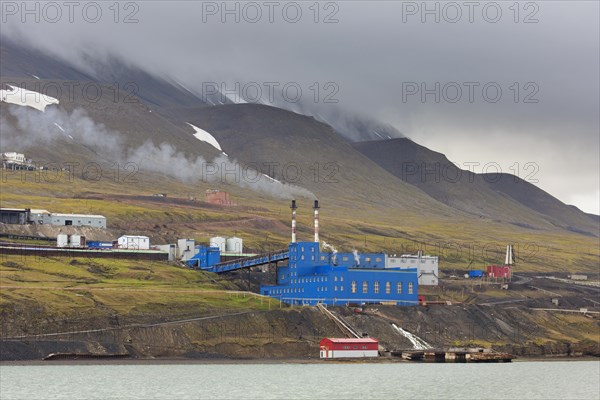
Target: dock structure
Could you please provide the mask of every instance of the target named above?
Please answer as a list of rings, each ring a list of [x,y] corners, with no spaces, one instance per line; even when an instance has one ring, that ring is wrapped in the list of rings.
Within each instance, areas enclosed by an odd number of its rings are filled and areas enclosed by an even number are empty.
[[[390,356],[395,357],[400,357],[409,361],[425,362],[448,363],[456,362],[454,363],[478,362],[482,363],[486,362],[490,363],[511,362],[516,356],[506,353],[500,353],[489,351],[484,351],[481,349],[437,349],[433,348],[422,350],[409,349],[395,350],[390,352]]]

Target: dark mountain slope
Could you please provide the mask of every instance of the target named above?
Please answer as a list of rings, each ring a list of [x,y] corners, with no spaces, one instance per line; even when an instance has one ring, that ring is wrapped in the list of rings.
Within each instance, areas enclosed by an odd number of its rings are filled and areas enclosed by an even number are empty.
[[[40,51],[27,46],[17,44],[0,35],[0,76],[4,78],[34,78],[34,75],[42,79],[53,79],[79,81],[87,82],[95,80],[91,75],[84,72],[73,66],[56,59]]]
[[[490,188],[498,193],[502,193],[527,207],[547,216],[561,224],[566,224],[567,229],[580,233],[600,236],[599,227],[599,216],[585,213],[576,207],[571,205],[566,204],[534,185],[518,177],[508,174],[482,174],[481,176],[489,182]]]
[[[122,141],[118,150],[126,153],[149,142],[157,146],[166,142],[176,151],[181,152],[191,159],[201,156],[206,159],[217,157],[220,153],[211,146],[194,138],[191,131],[174,124],[152,110],[138,99],[126,93],[119,93],[117,97],[108,85],[96,84],[102,94],[96,101],[90,101],[81,90],[74,90],[70,95],[68,91],[62,91],[58,97],[59,104],[48,106],[45,113],[29,108],[0,102],[0,112],[3,118],[2,151],[25,151],[33,157],[38,157],[50,162],[62,162],[82,156],[81,144],[68,138],[69,134],[75,137],[87,136],[89,142],[96,142],[101,150],[105,141],[107,149],[112,139],[117,137]],[[18,86],[35,91],[49,81],[43,80],[20,78]],[[78,132],[69,132],[68,126],[60,126],[67,131],[62,133],[58,127],[52,128],[48,134],[44,127],[55,123],[64,125],[66,120]],[[118,162],[123,161],[115,154],[105,154],[99,159],[87,159],[87,161],[95,161]],[[60,143],[56,152],[50,150],[56,144],[38,138],[54,135]],[[54,80],[51,84],[66,87],[74,82]],[[0,79],[3,87],[7,84],[14,85],[13,79]],[[12,144],[17,144],[17,148],[7,148]],[[22,120],[20,125],[17,116]],[[14,140],[20,137],[24,140]]]
[[[556,226],[585,234],[597,234],[598,226],[594,219],[574,207],[566,205],[535,186],[508,174],[497,175],[489,174],[476,174],[458,168],[442,154],[428,149],[415,143],[409,139],[397,139],[354,143],[354,147],[388,171],[404,181],[420,188],[434,198],[454,208],[470,213],[510,222],[523,227],[531,226],[536,228]]]
[[[81,83],[78,88],[89,82],[97,82],[106,84],[107,93],[113,94],[118,93],[123,96],[136,97],[144,101],[148,105],[156,107],[184,107],[189,106],[198,107],[206,105],[202,99],[175,82],[170,80],[152,75],[138,68],[129,65],[114,57],[104,61],[90,60],[90,71],[85,71],[75,66],[25,45],[18,44],[11,40],[2,37],[0,41],[0,76],[9,82],[19,84],[22,80],[9,78],[17,78],[35,79],[34,75],[42,80],[61,81],[77,81]],[[49,87],[50,81],[44,84]]]
[[[221,144],[224,151],[244,164],[259,165],[262,172],[280,181],[295,184],[313,191],[319,196],[380,204],[401,207],[426,215],[432,213],[449,213],[450,209],[432,199],[420,190],[397,179],[355,150],[329,126],[312,118],[269,106],[248,104],[209,107],[187,111],[187,121],[213,134]]]

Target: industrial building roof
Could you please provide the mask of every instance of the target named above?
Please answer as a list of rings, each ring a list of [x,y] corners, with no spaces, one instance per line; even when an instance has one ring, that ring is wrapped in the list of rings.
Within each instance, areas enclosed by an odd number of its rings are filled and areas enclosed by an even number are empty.
[[[54,217],[72,217],[91,218],[104,218],[106,217],[102,215],[98,215],[78,214],[70,214],[56,213],[52,213],[50,214]]]
[[[373,338],[326,338],[324,339],[329,340],[334,343],[363,343],[365,342],[378,343],[378,340]]]

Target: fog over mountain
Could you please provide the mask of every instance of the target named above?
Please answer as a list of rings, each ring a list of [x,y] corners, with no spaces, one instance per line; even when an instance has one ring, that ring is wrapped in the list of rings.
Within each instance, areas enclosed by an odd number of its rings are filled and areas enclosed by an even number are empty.
[[[274,2],[272,10],[259,1],[248,7],[248,2],[121,2],[117,11],[112,3],[98,3],[100,15],[82,5],[71,13],[59,2],[60,15],[40,3],[2,2],[2,37],[30,45],[77,66],[93,76],[102,75],[113,57],[157,75],[167,77],[203,96],[215,83],[233,98],[240,90],[244,96],[310,115],[344,131],[350,140],[376,139],[370,131],[389,126],[384,136],[405,136],[442,153],[463,168],[481,172],[506,172],[516,174],[581,210],[598,214],[600,201],[599,120],[599,4],[593,1],[520,3],[518,8],[511,2],[483,2],[471,9],[460,3],[454,9],[441,2],[427,2],[429,13],[421,2],[359,1],[355,2],[287,3]],[[356,115],[375,121],[358,128],[351,122]]]

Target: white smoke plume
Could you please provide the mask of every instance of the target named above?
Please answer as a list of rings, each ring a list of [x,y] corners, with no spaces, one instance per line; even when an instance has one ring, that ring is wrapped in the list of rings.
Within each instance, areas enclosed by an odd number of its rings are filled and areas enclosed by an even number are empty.
[[[190,158],[165,141],[157,146],[149,140],[137,148],[126,149],[123,135],[93,121],[83,109],[79,108],[69,113],[57,107],[48,107],[44,113],[25,107],[8,105],[9,114],[15,119],[17,128],[5,117],[0,118],[0,126],[2,133],[1,151],[23,150],[34,145],[47,144],[63,139],[85,147],[104,159],[119,163],[132,162],[136,164],[140,171],[150,171],[172,176],[181,181],[190,183],[199,181],[229,183],[280,199],[293,199],[297,197],[316,198],[313,193],[299,186],[283,183],[268,177],[257,171],[222,155],[209,162],[201,156]]]
[[[360,259],[358,251],[355,249],[353,249],[352,253],[354,256],[354,258],[356,265],[360,265]]]
[[[338,251],[334,246],[324,241],[322,241],[322,245],[324,249],[330,249],[332,253],[332,263],[335,264],[336,264],[337,259],[337,255]]]

